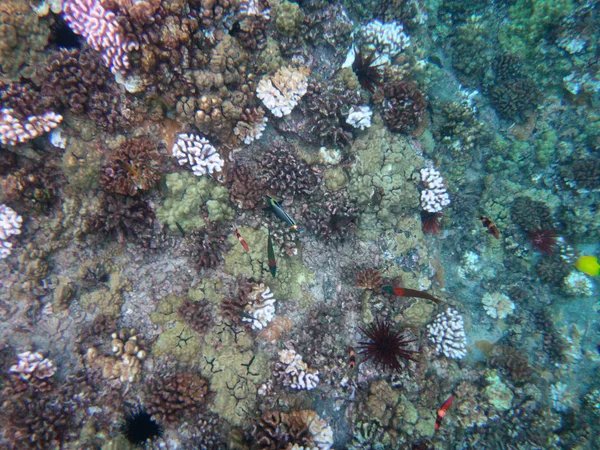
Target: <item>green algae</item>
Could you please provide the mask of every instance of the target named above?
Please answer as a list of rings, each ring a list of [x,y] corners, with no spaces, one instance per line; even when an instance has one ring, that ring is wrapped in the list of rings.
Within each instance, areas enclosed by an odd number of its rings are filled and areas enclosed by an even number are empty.
[[[167,174],[165,182],[165,200],[157,209],[157,216],[160,221],[168,226],[171,231],[178,233],[177,223],[186,233],[206,227],[206,218],[213,223],[217,223],[231,220],[235,213],[228,205],[228,192],[226,188],[218,185],[211,179],[207,177],[197,177],[189,172]],[[205,205],[207,214],[202,214]]]

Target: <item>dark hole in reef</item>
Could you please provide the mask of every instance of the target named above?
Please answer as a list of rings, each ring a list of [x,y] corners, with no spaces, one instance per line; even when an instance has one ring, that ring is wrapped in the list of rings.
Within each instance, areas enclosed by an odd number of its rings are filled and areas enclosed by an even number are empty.
[[[51,28],[51,32],[49,40],[50,43],[55,45],[60,48],[72,49],[75,48],[81,48],[82,44],[82,38],[73,32],[61,15],[54,15],[54,21],[50,28]]]

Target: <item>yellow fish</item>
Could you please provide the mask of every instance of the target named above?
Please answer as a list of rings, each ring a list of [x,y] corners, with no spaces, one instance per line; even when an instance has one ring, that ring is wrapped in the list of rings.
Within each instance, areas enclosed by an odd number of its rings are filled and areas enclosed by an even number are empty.
[[[578,258],[574,265],[577,270],[591,276],[596,276],[600,275],[600,265],[596,256],[585,255]]]

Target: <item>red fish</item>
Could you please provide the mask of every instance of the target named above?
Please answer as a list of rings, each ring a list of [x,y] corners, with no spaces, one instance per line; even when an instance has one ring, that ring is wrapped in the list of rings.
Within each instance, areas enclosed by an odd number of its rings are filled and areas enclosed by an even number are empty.
[[[356,363],[356,357],[354,349],[351,347],[349,347],[348,356],[349,354],[349,365],[351,369],[354,368],[354,367]]]
[[[480,220],[481,220],[484,227],[487,228],[488,232],[493,235],[496,239],[499,239],[500,237],[499,231],[495,224],[488,218],[483,216],[480,216]]]
[[[242,237],[237,228],[235,228],[235,233],[237,238],[246,252],[249,252],[249,247],[247,243],[243,237]]]
[[[445,303],[445,302],[427,293],[422,291],[392,286],[393,285],[386,285],[381,287],[382,291],[390,294],[394,294],[401,297],[415,297],[428,299],[434,301],[438,303]]]
[[[441,406],[437,412],[435,427],[435,431],[437,431],[438,430],[443,419],[451,405],[452,405],[453,397],[451,394],[450,396]]]

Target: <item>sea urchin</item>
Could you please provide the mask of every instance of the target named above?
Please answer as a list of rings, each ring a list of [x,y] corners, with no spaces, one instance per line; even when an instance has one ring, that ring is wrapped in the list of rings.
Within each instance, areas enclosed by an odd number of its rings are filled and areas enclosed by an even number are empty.
[[[121,431],[126,438],[130,443],[138,446],[142,446],[146,443],[162,436],[163,432],[162,426],[156,423],[150,414],[140,408],[136,408],[126,414],[125,420],[121,427]]]
[[[411,343],[416,341],[416,339],[408,339],[404,332],[393,330],[390,323],[377,320],[375,323],[371,324],[365,329],[359,328],[369,341],[359,343],[360,352],[366,356],[365,361],[372,360],[376,365],[380,365],[384,369],[401,370],[402,366],[400,362],[400,359],[416,361],[412,356],[419,351],[408,350],[406,347]]]
[[[538,250],[543,254],[551,254],[555,251],[557,244],[558,240],[558,236],[553,229],[536,228],[535,230],[528,232],[528,237],[532,246]]]

